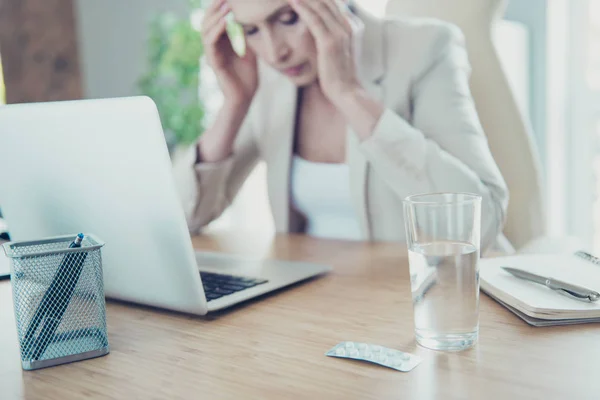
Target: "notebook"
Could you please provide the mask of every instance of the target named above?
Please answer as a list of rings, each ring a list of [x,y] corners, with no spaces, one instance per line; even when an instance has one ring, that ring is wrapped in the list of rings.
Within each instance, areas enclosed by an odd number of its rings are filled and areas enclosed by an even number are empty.
[[[500,268],[506,266],[521,269],[536,274],[553,278],[585,287],[593,290],[600,291],[600,259],[584,252],[578,252],[573,254],[546,254],[542,255],[526,254],[480,260],[480,276],[481,290],[505,306],[529,324],[536,326],[561,325],[580,323],[600,322],[600,301],[592,303],[570,298],[539,284],[518,278]]]

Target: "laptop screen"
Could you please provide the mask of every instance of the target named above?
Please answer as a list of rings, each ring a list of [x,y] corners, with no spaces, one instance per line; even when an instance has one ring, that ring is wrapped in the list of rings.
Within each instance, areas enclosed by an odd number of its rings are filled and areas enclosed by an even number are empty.
[[[3,250],[0,247],[0,279],[10,276],[9,260],[6,256]],[[6,225],[0,214],[0,234],[6,233],[7,229]],[[0,236],[0,246],[4,242],[2,236]]]

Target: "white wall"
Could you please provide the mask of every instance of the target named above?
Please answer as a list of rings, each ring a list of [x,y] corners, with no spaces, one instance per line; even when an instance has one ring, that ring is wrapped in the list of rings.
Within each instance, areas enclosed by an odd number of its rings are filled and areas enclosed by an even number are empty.
[[[515,95],[518,105],[523,115],[530,116],[530,88],[531,83],[529,59],[530,51],[529,45],[530,40],[528,28],[524,24],[511,21],[502,20],[493,27],[493,40],[499,55],[500,61],[505,72],[512,90]]]
[[[188,15],[188,4],[186,0],[76,0],[75,4],[78,26],[79,46],[85,98],[99,98],[125,96],[137,94],[136,82],[146,69],[146,42],[148,35],[148,24],[152,16],[157,13],[171,10],[182,16]]]
[[[364,9],[376,16],[385,16],[385,8],[389,0],[354,0],[355,4],[359,5]]]

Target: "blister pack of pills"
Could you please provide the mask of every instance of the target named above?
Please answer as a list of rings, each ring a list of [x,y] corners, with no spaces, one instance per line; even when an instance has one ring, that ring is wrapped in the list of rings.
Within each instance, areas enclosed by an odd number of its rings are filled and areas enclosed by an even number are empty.
[[[351,359],[369,362],[404,372],[408,372],[417,366],[422,360],[419,356],[384,347],[379,345],[348,341],[339,343],[325,354],[326,356]]]

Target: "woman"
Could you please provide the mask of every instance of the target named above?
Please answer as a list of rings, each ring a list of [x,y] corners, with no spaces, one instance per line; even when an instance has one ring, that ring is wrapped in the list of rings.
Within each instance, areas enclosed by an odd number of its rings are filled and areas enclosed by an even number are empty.
[[[373,240],[405,240],[402,199],[411,194],[443,191],[479,193],[482,197],[482,243],[483,247],[506,240],[501,235],[508,198],[507,188],[487,145],[468,87],[469,67],[462,34],[451,25],[429,20],[378,19],[357,8],[352,11],[337,0],[216,0],[207,11],[202,28],[202,36],[208,61],[217,77],[226,100],[213,126],[202,135],[195,152],[183,161],[187,175],[181,175],[190,230],[196,232],[221,214],[230,203],[258,160],[263,158],[267,165],[269,199],[277,232],[301,232],[320,237]],[[243,29],[247,53],[241,58],[234,52],[226,33],[225,17],[231,11]]]

